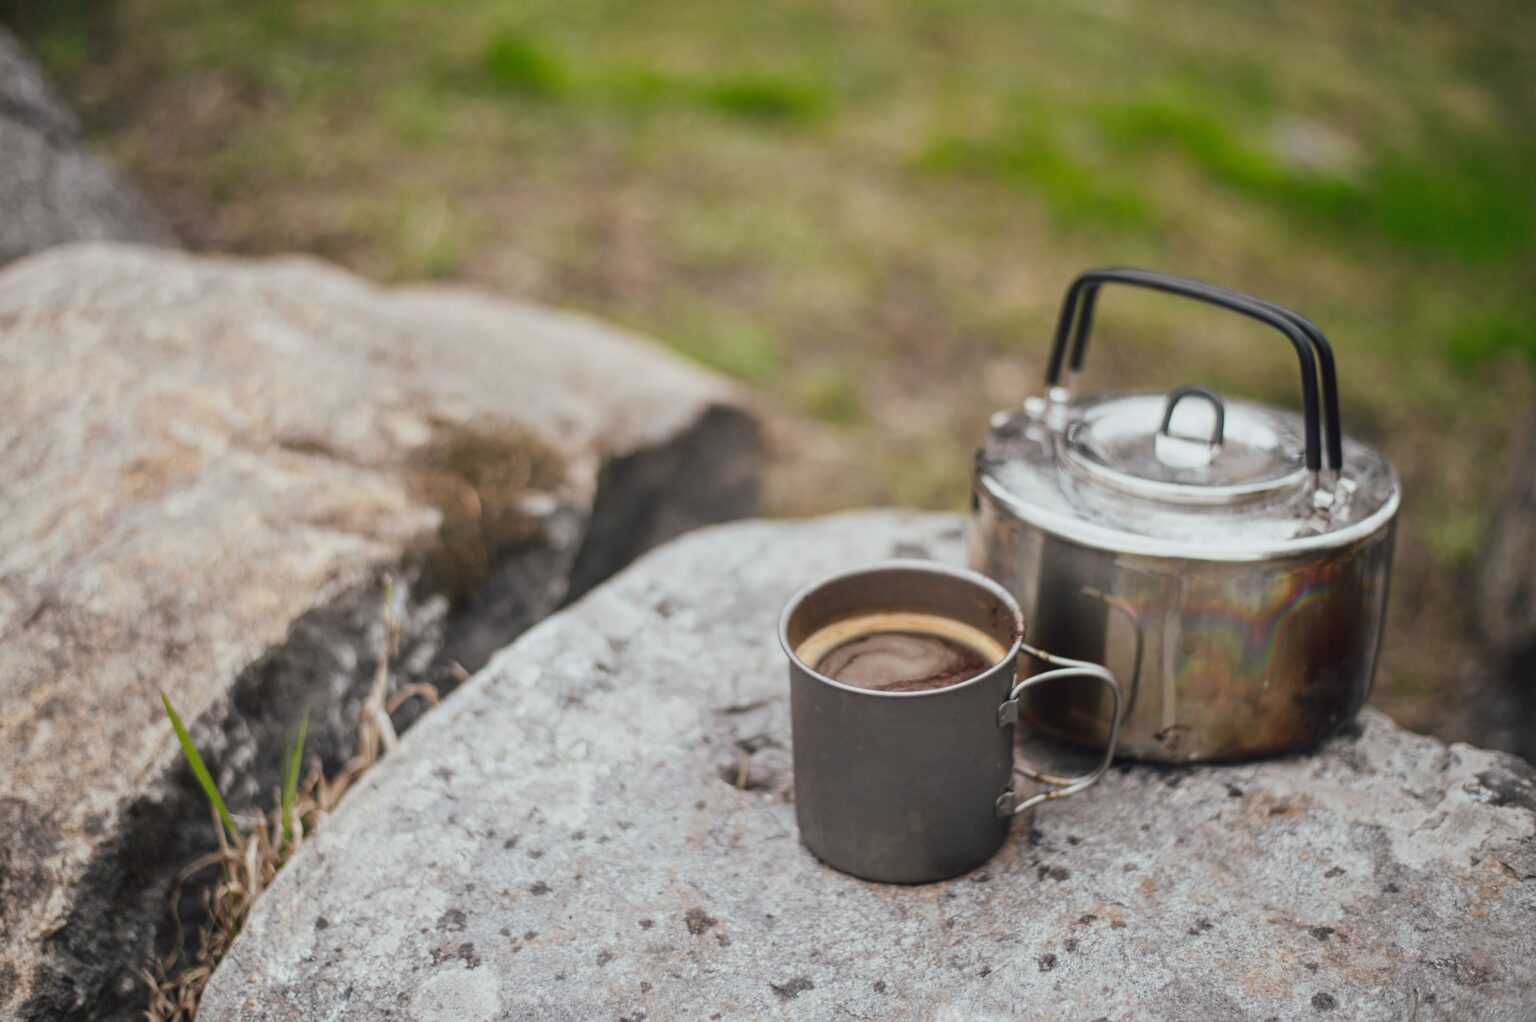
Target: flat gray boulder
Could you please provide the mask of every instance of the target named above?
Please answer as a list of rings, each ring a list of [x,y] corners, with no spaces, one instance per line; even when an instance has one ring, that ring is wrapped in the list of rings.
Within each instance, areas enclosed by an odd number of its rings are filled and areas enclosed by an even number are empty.
[[[102,243],[52,249],[0,270],[0,675],[0,1018],[135,1018],[147,1001],[137,973],[168,948],[167,894],[173,873],[212,848],[206,807],[183,763],[158,695],[172,698],[236,808],[268,804],[283,746],[307,711],[311,751],[335,768],[352,750],[361,701],[383,653],[385,575],[404,632],[393,679],[452,687],[455,662],[472,669],[528,625],[655,543],[690,527],[753,511],[759,455],[756,425],[734,386],[635,337],[581,316],[445,289],[383,290],[314,260],[238,261]]]
[[[168,244],[171,238],[130,185],[111,167],[86,149],[73,113],[56,95],[39,68],[12,34],[0,25],[0,264],[49,247],[73,241],[100,239]]]
[[[1536,792],[1530,771],[1514,758],[1406,733],[1375,711],[1313,754],[1257,764],[1179,769],[1123,766],[1086,794],[1043,807],[982,870],[952,881],[913,888],[870,884],[822,867],[799,843],[794,819],[785,671],[774,630],[783,601],[812,576],[895,554],[959,558],[960,523],[954,517],[864,513],[797,523],[748,523],[707,530],[671,543],[522,637],[413,732],[278,878],[214,978],[202,1004],[203,1021],[348,1019],[483,1020],[836,1019],[1526,1019],[1536,999]]]

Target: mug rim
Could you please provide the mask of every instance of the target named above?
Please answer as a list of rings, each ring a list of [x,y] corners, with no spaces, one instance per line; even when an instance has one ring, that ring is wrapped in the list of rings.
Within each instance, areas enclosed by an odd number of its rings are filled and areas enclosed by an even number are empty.
[[[831,687],[862,696],[874,698],[915,699],[939,696],[972,687],[992,675],[1001,665],[1016,664],[1024,639],[1024,618],[1018,602],[1007,589],[993,579],[971,569],[919,558],[890,558],[829,574],[803,586],[790,597],[780,615],[778,633],[781,648],[792,663],[812,678]],[[792,615],[810,594],[834,582],[889,570],[911,570],[944,575],[977,586],[993,595],[1014,616],[1013,640],[1004,656],[967,680],[939,688],[899,692],[884,691],[849,685],[821,673],[800,658],[789,642],[788,627]]]

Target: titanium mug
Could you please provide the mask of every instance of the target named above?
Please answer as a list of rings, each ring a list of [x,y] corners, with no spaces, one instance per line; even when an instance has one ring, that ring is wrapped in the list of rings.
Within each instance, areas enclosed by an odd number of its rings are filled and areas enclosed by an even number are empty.
[[[919,560],[893,560],[832,576],[804,588],[789,601],[780,620],[780,641],[789,660],[796,813],[802,840],[827,865],[870,881],[920,884],[951,877],[979,866],[1003,846],[1013,817],[1043,802],[1080,792],[1098,780],[1111,763],[1120,717],[1121,689],[1114,675],[1101,665],[1054,656],[1026,645],[1021,610],[1011,595],[994,581],[972,571]],[[851,617],[881,611],[933,614],[983,631],[1008,653],[975,677],[947,687],[905,692],[878,691],[846,685],[819,673],[795,652],[820,628]],[[1071,677],[1102,683],[1113,699],[1113,714],[1104,756],[1091,773],[1067,778],[1013,764],[1013,740],[1021,693],[1033,685]],[[1056,668],[1020,678],[1021,651]],[[1024,798],[1013,784],[1014,772],[1045,786]]]

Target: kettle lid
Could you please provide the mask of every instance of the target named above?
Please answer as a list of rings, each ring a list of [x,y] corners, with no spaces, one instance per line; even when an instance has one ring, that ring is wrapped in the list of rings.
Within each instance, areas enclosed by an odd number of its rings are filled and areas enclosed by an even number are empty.
[[[1288,411],[1236,400],[1225,401],[1222,443],[1212,451],[1213,413],[1191,402],[1188,414],[1181,403],[1165,434],[1162,429],[1167,395],[1133,394],[1054,401],[1032,397],[1021,412],[999,414],[976,454],[975,475],[977,494],[1008,515],[1095,549],[1202,560],[1245,561],[1348,545],[1384,529],[1395,516],[1401,494],[1394,473],[1377,452],[1347,436],[1341,437],[1345,471],[1324,480],[1306,468],[1301,418]]]
[[[1064,465],[1083,481],[1143,498],[1175,504],[1214,505],[1245,504],[1305,488],[1309,480],[1302,441],[1295,419],[1262,406],[1236,401],[1229,406],[1213,390],[1187,385],[1165,395],[1145,394],[1096,398],[1077,402],[1064,431],[1061,454]]]

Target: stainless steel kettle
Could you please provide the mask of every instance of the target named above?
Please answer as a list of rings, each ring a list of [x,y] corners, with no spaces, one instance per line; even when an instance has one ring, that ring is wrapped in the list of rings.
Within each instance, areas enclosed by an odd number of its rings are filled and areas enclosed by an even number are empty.
[[[1102,269],[1080,274],[1065,294],[1046,377],[1046,395],[1028,399],[1019,413],[998,413],[976,456],[968,540],[970,564],[1008,587],[1023,608],[1030,644],[1051,653],[1106,664],[1126,687],[1118,751],[1133,758],[1185,762],[1250,758],[1305,747],[1335,731],[1363,706],[1372,685],[1384,621],[1400,485],[1379,454],[1341,433],[1334,356],[1322,332],[1306,318],[1265,300],[1197,281],[1144,269]],[[1296,351],[1302,390],[1301,414],[1222,397],[1202,386],[1183,386],[1165,394],[1074,397],[1100,292],[1110,284],[1163,291],[1227,309],[1274,328]],[[1058,737],[1099,746],[1110,731],[1110,701],[1086,686],[1033,688],[1022,712],[1028,721]]]

